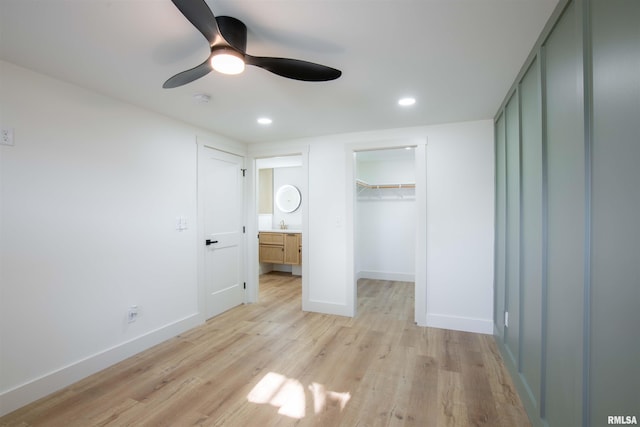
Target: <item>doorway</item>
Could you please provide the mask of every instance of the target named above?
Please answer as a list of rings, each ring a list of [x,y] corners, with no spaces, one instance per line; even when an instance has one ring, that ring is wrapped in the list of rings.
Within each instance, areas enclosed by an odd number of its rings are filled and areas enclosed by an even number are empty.
[[[258,233],[258,263],[257,298],[259,298],[260,288],[266,281],[272,282],[275,277],[287,277],[298,278],[297,282],[285,280],[281,283],[296,283],[300,285],[302,277],[303,214],[305,210],[306,198],[303,194],[306,188],[307,181],[303,166],[303,158],[300,154],[256,159],[256,198]]]
[[[358,292],[370,294],[372,288],[395,286],[406,288],[411,287],[411,295],[415,294],[416,230],[416,183],[414,146],[387,149],[360,151],[355,152],[355,159],[354,256],[355,278],[357,282],[356,297]]]
[[[413,281],[414,308],[414,322],[420,326],[426,326],[427,300],[427,228],[427,140],[420,138],[412,138],[405,141],[386,141],[354,143],[346,147],[348,184],[347,189],[347,232],[353,239],[347,239],[347,278],[352,285],[347,302],[354,316],[357,312],[358,300],[358,279],[372,276],[376,278]],[[414,238],[405,238],[404,245],[413,246],[413,252],[400,252],[413,259],[413,268],[399,260],[380,261],[376,263],[376,257],[367,261],[363,258],[362,246],[371,240],[392,233],[396,228],[398,236],[405,235],[410,229]],[[358,198],[377,198],[381,204],[385,196],[384,191],[396,193],[388,197],[413,199],[414,208],[413,219],[403,219],[402,213],[384,216],[379,214],[374,218],[367,217]],[[391,175],[399,165],[394,165],[391,160],[394,155],[407,158],[403,160],[398,159],[398,163],[405,163],[406,170],[412,170],[414,187],[401,188],[400,184],[411,184],[410,176],[400,174]],[[371,166],[372,173],[363,175],[363,166],[358,167],[358,156],[362,160],[369,156],[380,164]],[[363,223],[376,219],[383,229],[378,236],[378,228],[363,227]],[[380,256],[380,244],[374,244],[372,249],[378,260],[383,260]],[[358,178],[364,181],[363,185],[356,184]],[[393,184],[388,188],[382,188],[382,184]],[[401,155],[401,151],[408,147],[412,148]],[[373,187],[362,190],[367,185]]]

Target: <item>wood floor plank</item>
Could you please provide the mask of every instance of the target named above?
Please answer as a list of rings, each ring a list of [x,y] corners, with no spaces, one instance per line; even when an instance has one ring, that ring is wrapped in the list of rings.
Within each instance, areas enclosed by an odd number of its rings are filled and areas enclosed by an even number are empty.
[[[466,403],[464,399],[464,387],[461,373],[445,370],[439,371],[438,382],[438,409],[436,426],[451,427],[471,425],[468,418]],[[513,425],[518,427],[518,424]]]
[[[413,283],[362,279],[358,284],[358,308],[356,317],[350,318],[301,311],[301,283],[299,277],[281,273],[270,273],[261,277],[260,302],[234,308],[191,330],[1,418],[0,426],[12,427],[101,426],[346,426],[529,426],[528,420],[491,336],[419,327],[413,323]]]

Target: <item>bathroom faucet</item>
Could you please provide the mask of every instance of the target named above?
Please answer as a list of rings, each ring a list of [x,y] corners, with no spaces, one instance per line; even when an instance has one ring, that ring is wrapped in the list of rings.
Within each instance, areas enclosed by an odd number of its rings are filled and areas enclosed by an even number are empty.
[[[284,220],[281,220],[280,223],[280,229],[286,229],[287,227]]]

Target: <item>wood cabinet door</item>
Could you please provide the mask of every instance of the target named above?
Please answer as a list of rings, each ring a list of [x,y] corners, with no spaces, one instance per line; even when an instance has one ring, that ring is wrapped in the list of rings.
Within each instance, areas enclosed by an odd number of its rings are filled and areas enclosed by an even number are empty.
[[[284,235],[284,263],[296,265],[300,264],[299,238],[299,233],[288,233]]]
[[[259,261],[262,262],[267,263],[284,264],[284,247],[279,245],[259,245]]]

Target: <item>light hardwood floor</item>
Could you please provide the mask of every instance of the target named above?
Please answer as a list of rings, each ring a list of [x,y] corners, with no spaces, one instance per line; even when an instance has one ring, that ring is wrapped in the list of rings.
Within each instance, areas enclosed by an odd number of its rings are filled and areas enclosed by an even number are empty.
[[[279,426],[500,426],[517,427],[530,425],[517,394],[491,336],[418,327],[413,322],[413,283],[361,280],[358,285],[358,315],[353,319],[301,311],[300,279],[285,274],[271,273],[261,277],[261,302],[235,308],[192,330],[38,401],[0,419],[1,426]]]

